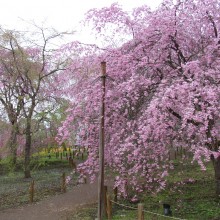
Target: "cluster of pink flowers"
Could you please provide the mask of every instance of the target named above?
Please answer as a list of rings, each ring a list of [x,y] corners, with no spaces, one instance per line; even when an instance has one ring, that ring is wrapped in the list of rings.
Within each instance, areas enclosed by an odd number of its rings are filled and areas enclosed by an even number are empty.
[[[194,154],[194,158],[205,170],[204,161],[210,160],[210,154],[214,152],[220,152],[217,142],[220,138],[220,85],[219,38],[217,34],[220,28],[219,4],[217,0],[203,1],[190,0],[182,2],[178,0],[176,5],[170,1],[166,1],[155,11],[150,11],[145,7],[136,9],[132,15],[123,11],[117,4],[107,8],[89,11],[89,19],[94,21],[95,28],[101,32],[107,23],[114,23],[128,34],[128,30],[134,30],[132,39],[116,49],[109,47],[105,52],[90,54],[86,52],[89,48],[84,48],[86,55],[79,60],[73,60],[71,67],[64,74],[75,83],[66,88],[66,92],[72,97],[72,105],[68,112],[68,116],[59,132],[57,139],[61,142],[72,135],[76,135],[83,145],[89,146],[89,155],[87,160],[78,167],[85,174],[94,179],[98,171],[99,115],[101,95],[100,81],[94,81],[100,74],[100,61],[107,60],[107,73],[113,80],[107,79],[105,105],[106,103],[105,122],[105,163],[117,176],[114,183],[125,197],[128,187],[137,192],[145,190],[153,192],[161,190],[166,186],[165,180],[171,165],[168,159],[168,153],[172,147],[181,146]],[[135,13],[142,10],[141,14]]]

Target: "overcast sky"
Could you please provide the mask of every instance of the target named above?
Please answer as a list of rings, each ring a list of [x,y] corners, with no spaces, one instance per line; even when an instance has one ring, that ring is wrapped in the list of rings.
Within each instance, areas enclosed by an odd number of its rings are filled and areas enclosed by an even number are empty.
[[[117,2],[122,5],[125,10],[131,10],[132,8],[140,6],[146,4],[153,8],[157,7],[162,0],[3,0],[2,2],[1,0],[0,25],[5,28],[22,30],[26,28],[22,19],[26,21],[33,21],[38,24],[41,24],[42,22],[46,22],[46,26],[52,27],[60,31],[79,30],[78,23],[83,19],[84,15],[89,9],[94,8],[99,8],[109,6],[113,3]],[[79,31],[75,38],[78,38],[83,41],[87,43],[92,43],[90,38],[86,36]]]

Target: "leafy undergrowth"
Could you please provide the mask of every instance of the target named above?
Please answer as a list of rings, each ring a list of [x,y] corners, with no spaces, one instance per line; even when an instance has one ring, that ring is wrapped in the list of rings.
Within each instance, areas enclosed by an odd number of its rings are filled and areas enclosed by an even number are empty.
[[[33,178],[25,179],[23,172],[20,171],[12,173],[8,173],[0,176],[0,210],[15,207],[29,203],[29,187],[32,180],[36,181],[35,182],[35,187],[34,202],[37,202],[47,197],[57,194],[61,193],[61,177],[63,172],[73,177],[67,186],[67,190],[75,185],[77,181],[77,177],[75,174],[71,174],[72,170],[69,165],[68,161],[62,160],[64,161],[58,161],[54,159],[49,160],[45,163],[43,159],[40,160],[40,166],[34,167],[34,165],[31,174]],[[40,167],[42,169],[35,169]]]
[[[212,164],[207,164],[207,170],[202,172],[198,165],[192,164],[183,165],[174,160],[175,169],[169,174],[167,186],[165,190],[155,195],[142,195],[140,202],[144,204],[144,210],[159,214],[158,216],[150,213],[145,213],[145,220],[157,220],[170,219],[172,218],[163,217],[163,204],[166,203],[170,204],[172,212],[172,216],[180,219],[203,220],[220,220],[220,198],[216,197],[215,192],[215,186],[213,169]],[[137,210],[134,210],[116,205],[113,205],[113,220],[133,220],[137,219]],[[94,220],[97,212],[97,205],[85,207],[73,214],[69,220]],[[118,202],[120,203],[137,209],[137,204],[133,204],[128,201],[122,199]]]

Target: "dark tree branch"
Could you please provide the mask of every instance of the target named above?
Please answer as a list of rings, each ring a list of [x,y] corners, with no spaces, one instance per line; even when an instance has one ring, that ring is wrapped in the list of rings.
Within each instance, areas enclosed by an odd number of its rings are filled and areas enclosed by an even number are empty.
[[[213,18],[209,13],[207,10],[206,13],[209,19],[212,24],[214,31],[215,37],[218,38],[218,34],[217,27],[214,20],[213,19]]]
[[[174,109],[169,108],[167,109],[169,113],[170,113],[174,116],[180,120],[182,120],[182,116],[173,110]],[[191,119],[187,119],[187,123],[190,123],[196,126],[202,125],[203,123],[195,121],[196,120]]]

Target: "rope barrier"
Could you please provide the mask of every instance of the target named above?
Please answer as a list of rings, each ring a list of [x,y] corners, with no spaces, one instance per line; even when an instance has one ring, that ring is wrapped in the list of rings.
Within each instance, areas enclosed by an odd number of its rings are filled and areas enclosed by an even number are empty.
[[[152,212],[151,211],[143,210],[143,212],[148,213],[159,216],[166,218],[174,219],[179,220],[187,220],[185,219],[177,218],[175,217],[167,216]],[[123,207],[135,210],[139,210],[137,208],[129,206],[122,204],[119,203],[112,200],[110,200],[111,202],[120,206]]]
[[[139,210],[137,208],[129,206],[127,206],[123,204],[118,203],[112,200],[110,200],[111,202],[120,206],[131,209],[135,210]]]

